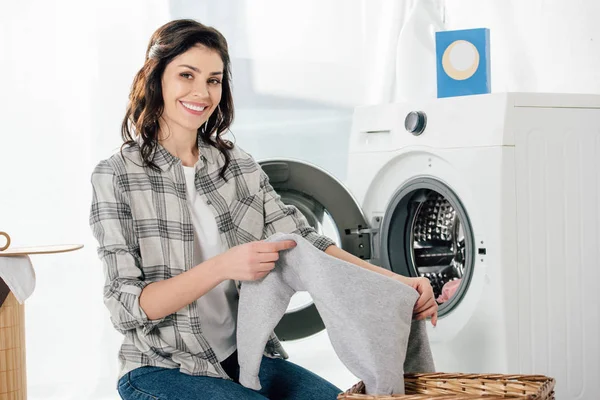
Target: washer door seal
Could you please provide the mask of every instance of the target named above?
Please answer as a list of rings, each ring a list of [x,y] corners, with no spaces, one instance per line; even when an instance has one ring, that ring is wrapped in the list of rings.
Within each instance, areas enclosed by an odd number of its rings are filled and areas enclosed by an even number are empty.
[[[426,277],[430,280],[440,307],[438,313],[441,318],[459,304],[467,290],[471,279],[475,260],[475,244],[471,224],[467,213],[458,196],[444,183],[433,177],[417,177],[404,184],[393,196],[385,213],[381,231],[381,250],[382,266],[404,276],[417,277]]]

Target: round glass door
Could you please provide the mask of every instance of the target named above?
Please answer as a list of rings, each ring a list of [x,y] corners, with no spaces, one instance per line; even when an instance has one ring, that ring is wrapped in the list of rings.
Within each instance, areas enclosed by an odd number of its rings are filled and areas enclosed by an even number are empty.
[[[409,182],[398,190],[391,201],[382,225],[382,257],[384,266],[399,274],[415,277],[425,277],[430,280],[439,308],[439,316],[445,315],[460,303],[470,283],[475,259],[475,248],[472,230],[468,215],[457,195],[446,185],[435,178],[421,177]]]

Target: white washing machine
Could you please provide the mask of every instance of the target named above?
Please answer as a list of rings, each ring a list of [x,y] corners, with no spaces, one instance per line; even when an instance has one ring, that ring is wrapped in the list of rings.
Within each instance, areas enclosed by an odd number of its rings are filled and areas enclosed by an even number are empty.
[[[294,160],[268,160],[262,164],[284,201],[297,205],[316,228],[336,239],[345,250],[407,276],[428,276],[440,301],[440,319],[436,328],[430,326],[429,333],[437,369],[442,372],[541,373],[557,378],[557,399],[594,399],[600,391],[600,301],[595,289],[600,277],[600,96],[510,93],[440,99],[418,104],[394,104],[360,107],[355,110],[349,150],[348,178],[345,187],[319,168]],[[355,379],[340,364],[318,369],[333,355],[313,305],[291,305],[278,333],[292,342],[284,344],[313,358],[306,366],[344,387]]]

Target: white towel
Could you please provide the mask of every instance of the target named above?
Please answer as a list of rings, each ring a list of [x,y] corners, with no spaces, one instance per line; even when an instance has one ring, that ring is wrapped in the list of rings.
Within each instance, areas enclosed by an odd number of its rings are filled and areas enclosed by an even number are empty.
[[[0,256],[0,276],[14,295],[18,302],[21,304],[31,295],[34,290],[36,281],[35,273],[29,256],[25,255],[23,256]]]

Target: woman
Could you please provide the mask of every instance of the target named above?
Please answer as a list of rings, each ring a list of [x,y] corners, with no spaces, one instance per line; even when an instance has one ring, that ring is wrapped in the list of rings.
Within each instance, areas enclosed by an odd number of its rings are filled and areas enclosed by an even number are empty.
[[[115,328],[125,336],[119,355],[120,367],[118,390],[123,399],[335,399],[340,389],[308,371],[285,360],[288,356],[273,333],[268,343],[260,372],[262,391],[256,392],[239,385],[235,335],[237,307],[237,282],[261,279],[273,269],[279,252],[294,247],[294,242],[267,243],[261,240],[276,232],[296,232],[330,255],[390,276],[414,287],[421,295],[415,307],[415,319],[430,317],[435,325],[438,308],[428,280],[406,278],[363,261],[336,247],[331,240],[316,233],[296,208],[284,205],[269,183],[268,178],[251,156],[222,138],[232,122],[234,113],[230,77],[230,61],[225,39],[219,32],[192,20],[176,20],[162,26],[153,34],[147,50],[145,63],[134,79],[122,130],[124,144],[120,152],[99,163],[92,176],[93,196],[90,224],[99,244],[98,254],[104,264],[106,281],[104,299]]]

